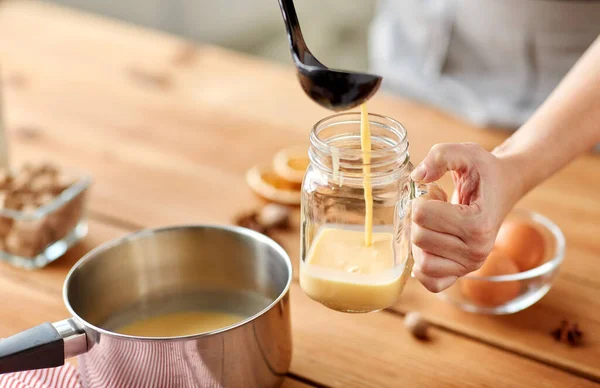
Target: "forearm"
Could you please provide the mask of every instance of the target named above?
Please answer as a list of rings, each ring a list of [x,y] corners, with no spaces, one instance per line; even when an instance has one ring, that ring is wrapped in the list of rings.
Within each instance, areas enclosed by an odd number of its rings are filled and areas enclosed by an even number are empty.
[[[539,109],[525,124],[500,146],[493,151],[494,154],[513,166],[516,174],[520,177],[517,196],[521,196],[569,163],[578,156],[589,150],[600,141],[600,36]]]

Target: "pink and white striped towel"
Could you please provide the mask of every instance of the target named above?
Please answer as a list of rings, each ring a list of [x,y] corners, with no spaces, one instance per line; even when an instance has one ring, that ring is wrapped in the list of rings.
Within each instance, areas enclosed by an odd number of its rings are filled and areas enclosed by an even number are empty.
[[[79,375],[76,367],[67,363],[61,367],[13,373],[0,375],[0,388],[80,388]]]

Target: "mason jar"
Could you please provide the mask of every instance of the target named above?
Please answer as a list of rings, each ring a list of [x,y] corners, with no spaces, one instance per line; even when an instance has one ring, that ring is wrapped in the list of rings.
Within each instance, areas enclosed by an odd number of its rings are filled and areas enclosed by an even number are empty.
[[[332,309],[345,312],[369,312],[383,309],[393,305],[411,274],[413,264],[410,239],[410,201],[428,190],[414,183],[409,176],[413,168],[409,158],[409,145],[405,128],[397,121],[391,118],[375,114],[368,114],[371,132],[371,142],[370,163],[365,164],[361,147],[361,113],[339,113],[321,120],[314,126],[310,135],[309,159],[310,163],[302,183],[300,284],[304,292],[313,299]],[[364,182],[365,177],[371,182],[373,202],[372,220],[373,230],[373,245],[379,244],[376,249],[363,248],[366,208]],[[386,255],[385,265],[369,265],[381,259]],[[364,270],[355,265],[357,261],[363,264]]]

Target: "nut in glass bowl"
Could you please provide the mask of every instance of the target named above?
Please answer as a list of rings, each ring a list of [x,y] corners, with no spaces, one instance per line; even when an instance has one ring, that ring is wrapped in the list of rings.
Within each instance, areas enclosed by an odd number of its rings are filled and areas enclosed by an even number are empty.
[[[465,311],[483,314],[511,314],[526,309],[540,300],[550,289],[563,261],[565,252],[565,238],[558,226],[544,216],[534,212],[523,210],[515,210],[510,213],[505,222],[516,224],[525,225],[540,233],[543,253],[539,264],[530,269],[519,271],[515,263],[523,263],[522,257],[510,258],[505,253],[507,249],[495,248],[486,261],[494,260],[503,261],[502,267],[507,268],[506,274],[491,276],[484,276],[475,272],[460,279],[451,287],[438,295],[443,299],[450,302]],[[514,252],[522,251],[525,256],[529,256],[530,250],[535,249],[535,244],[531,239],[527,239],[520,249],[509,246],[507,251]],[[509,243],[523,242],[523,235],[513,240],[509,239]]]
[[[47,164],[27,164],[15,172],[0,171],[0,259],[18,267],[31,268],[41,268],[60,257],[73,245],[87,234],[87,224],[85,216],[85,204],[86,194],[91,182],[90,177],[68,175],[61,172],[54,166]]]

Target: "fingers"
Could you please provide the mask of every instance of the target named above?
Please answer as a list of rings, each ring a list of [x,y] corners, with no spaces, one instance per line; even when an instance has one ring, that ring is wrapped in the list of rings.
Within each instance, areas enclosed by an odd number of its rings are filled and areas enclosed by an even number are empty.
[[[415,278],[425,286],[425,288],[432,292],[437,293],[442,291],[450,287],[456,281],[458,277],[454,276],[437,277],[431,277],[424,274],[415,268],[413,271]]]
[[[459,277],[464,275],[469,272],[465,267],[465,266],[457,262],[434,254],[423,250],[413,245],[413,252],[414,264],[413,271],[417,271],[425,276],[437,278],[451,276]]]
[[[414,200],[412,204],[412,219],[413,223],[438,232],[451,234],[457,236],[462,239],[466,236],[467,232],[466,228],[469,224],[473,215],[474,209],[468,206],[453,204],[446,202],[427,199],[422,197]]]
[[[456,189],[451,204],[434,192],[428,196],[424,196],[413,201],[411,209],[411,236],[413,245],[414,269],[415,276],[431,291],[438,292],[452,285],[457,278],[479,268],[491,250],[498,224],[494,207],[498,202],[496,198],[499,187],[496,161],[486,150],[475,144],[439,144],[433,147],[423,161],[411,174],[411,178],[417,182],[432,183],[451,170]]]
[[[463,275],[476,268],[471,269],[472,266],[469,259],[469,248],[464,242],[454,235],[442,233],[427,229],[413,223],[411,226],[411,236],[413,245],[429,253],[457,263],[464,269],[457,275]]]
[[[473,145],[464,143],[462,144],[444,143],[442,144],[437,144],[433,146],[424,160],[411,174],[412,179],[418,182],[429,183],[440,179],[447,171],[455,171],[468,170],[471,165],[471,157]]]

